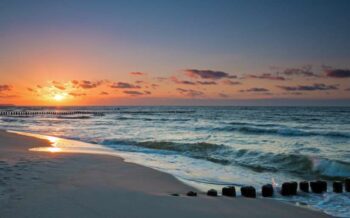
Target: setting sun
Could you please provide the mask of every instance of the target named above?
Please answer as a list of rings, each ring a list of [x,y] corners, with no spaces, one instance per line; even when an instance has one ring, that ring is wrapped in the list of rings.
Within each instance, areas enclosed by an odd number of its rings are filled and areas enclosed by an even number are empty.
[[[61,101],[65,99],[65,95],[63,94],[55,94],[53,98],[55,101]]]

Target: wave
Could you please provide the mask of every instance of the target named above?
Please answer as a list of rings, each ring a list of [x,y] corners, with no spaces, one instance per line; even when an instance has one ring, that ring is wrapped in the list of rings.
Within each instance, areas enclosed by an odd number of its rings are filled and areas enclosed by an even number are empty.
[[[20,119],[14,118],[1,118],[1,121],[6,122],[16,122]]]
[[[213,130],[220,131],[233,131],[240,132],[246,134],[270,134],[284,136],[318,136],[331,137],[335,137],[350,138],[350,134],[346,132],[330,131],[307,131],[294,128],[283,127],[281,128],[263,128],[257,127],[239,126],[241,127],[225,126],[227,127],[220,128],[216,128]]]
[[[305,176],[306,175],[317,178],[321,177],[331,179],[342,178],[346,178],[350,176],[350,163],[348,162],[336,160],[332,160],[325,158],[308,156],[308,155],[297,154],[283,153],[261,152],[248,150],[244,149],[240,149],[237,153],[234,162],[235,164],[246,167],[258,172],[268,171],[275,172],[282,171]]]
[[[145,118],[142,120],[147,121],[167,121],[180,122],[184,122],[192,120],[190,119],[183,119],[179,118],[175,119],[162,118],[156,119],[158,118],[153,119],[155,118]]]
[[[273,172],[282,171],[305,176],[305,175],[309,175],[317,178],[320,177],[329,178],[327,179],[345,178],[350,176],[350,163],[345,161],[335,160],[319,157],[300,154],[282,153],[263,152],[259,151],[244,149],[239,149],[235,154],[234,163],[238,165],[246,167],[258,172],[265,171],[271,171]]]
[[[152,118],[136,117],[117,117],[113,119],[120,120],[134,120],[147,121],[151,121],[162,122],[166,121],[179,122],[184,122],[189,121],[192,119],[180,118]]]
[[[313,168],[312,170],[317,173],[323,176],[332,178],[333,177],[337,177],[341,178],[346,177],[350,177],[350,163],[343,161],[337,161],[333,160],[316,158],[312,158]]]
[[[220,149],[225,145],[221,145],[215,144],[202,142],[196,143],[181,143],[165,141],[148,141],[140,142],[125,140],[111,139],[107,139],[109,140],[103,140],[102,143],[104,145],[132,145],[146,148],[155,149],[168,150],[172,151],[185,152],[194,152],[198,151],[203,152],[207,152],[216,150]]]
[[[260,123],[244,122],[239,122],[235,121],[237,122],[232,122],[228,123],[229,125],[236,126],[250,126],[265,127],[280,127],[282,126],[277,124],[271,123]]]
[[[114,111],[114,113],[127,114],[143,114],[147,115],[156,114],[154,115],[163,114],[179,114],[194,113],[197,111],[193,110],[171,110],[153,111],[130,111],[116,110],[118,111]]]
[[[60,119],[89,119],[92,117],[88,116],[58,116],[55,118]]]
[[[257,172],[262,172],[266,171],[275,172],[282,171],[305,176],[308,175],[315,178],[322,177],[332,179],[350,177],[350,163],[342,161],[310,156],[301,154],[281,153],[266,152],[246,149],[236,149],[223,145],[203,142],[193,143],[183,143],[163,141],[148,141],[140,142],[124,140],[109,139],[102,142],[102,144],[118,149],[118,145],[127,145],[150,149],[172,152],[198,159],[203,159],[215,163],[223,165],[238,165]]]

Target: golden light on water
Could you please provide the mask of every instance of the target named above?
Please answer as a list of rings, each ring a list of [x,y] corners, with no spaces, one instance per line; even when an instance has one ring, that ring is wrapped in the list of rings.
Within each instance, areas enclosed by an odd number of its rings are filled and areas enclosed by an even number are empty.
[[[18,134],[37,138],[47,140],[49,141],[51,146],[45,147],[37,147],[31,148],[28,150],[37,152],[60,153],[74,153],[95,154],[99,154],[108,155],[119,156],[114,153],[112,149],[99,145],[95,144],[91,144],[83,142],[64,139],[52,136],[41,135],[30,133],[12,131],[8,131],[8,132],[12,132]]]
[[[32,151],[37,151],[48,152],[55,153],[64,151],[61,149],[63,148],[57,147],[57,146],[59,142],[60,139],[56,137],[50,136],[46,136],[46,139],[50,142],[52,147],[41,147],[29,149]]]
[[[47,140],[51,141],[49,142],[52,143],[53,146],[57,146],[56,145],[59,140],[59,138],[51,136],[47,136]]]
[[[52,146],[54,147],[40,147],[28,149],[31,151],[47,152],[54,153],[63,152],[62,148],[56,147]]]
[[[47,150],[49,152],[55,153],[58,152],[62,151],[62,149],[57,147],[48,147]]]

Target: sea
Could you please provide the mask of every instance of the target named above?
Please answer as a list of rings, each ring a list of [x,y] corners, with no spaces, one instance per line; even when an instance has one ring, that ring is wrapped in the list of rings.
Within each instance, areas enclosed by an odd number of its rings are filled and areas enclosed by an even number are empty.
[[[17,114],[0,115],[0,129],[52,136],[101,146],[122,157],[127,161],[153,168],[173,175],[180,180],[203,191],[213,188],[220,189],[224,186],[234,185],[238,188],[245,185],[252,185],[260,191],[262,185],[271,183],[278,190],[283,182],[294,181],[309,181],[322,179],[328,181],[328,191],[323,194],[300,193],[296,196],[286,197],[276,194],[275,199],[292,203],[300,206],[323,211],[336,217],[350,217],[350,193],[336,194],[332,192],[332,181],[350,178],[350,107],[193,107],[158,106],[148,107],[125,106],[120,107],[1,107],[0,112],[22,112]]]

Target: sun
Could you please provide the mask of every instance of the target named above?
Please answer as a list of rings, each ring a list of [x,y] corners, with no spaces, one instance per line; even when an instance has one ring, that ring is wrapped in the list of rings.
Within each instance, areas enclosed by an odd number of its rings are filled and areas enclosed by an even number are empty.
[[[65,99],[65,95],[63,94],[55,94],[53,97],[54,100],[57,101],[61,101]]]

